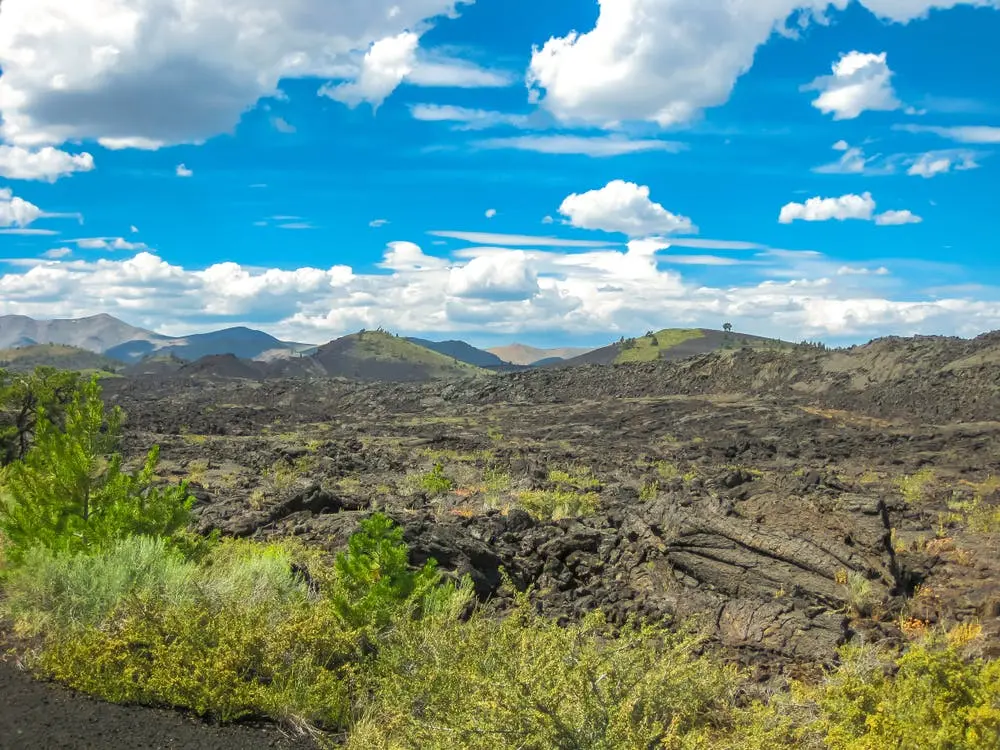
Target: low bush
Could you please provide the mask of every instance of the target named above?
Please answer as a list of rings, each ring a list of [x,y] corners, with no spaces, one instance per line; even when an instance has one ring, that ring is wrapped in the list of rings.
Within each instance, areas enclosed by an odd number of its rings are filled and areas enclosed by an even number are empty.
[[[544,520],[557,520],[563,518],[586,516],[595,513],[599,503],[599,495],[595,492],[580,492],[575,490],[559,489],[551,490],[529,490],[518,493],[517,498],[518,502],[524,509],[537,518]]]
[[[680,747],[682,739],[704,736],[726,724],[733,694],[739,683],[736,670],[696,656],[697,639],[674,635],[657,628],[626,628],[612,638],[601,617],[595,614],[579,624],[563,626],[533,613],[525,601],[516,613],[500,621],[478,614],[466,623],[451,619],[423,621],[397,630],[366,675],[361,718],[349,736],[348,748],[409,748],[425,750],[513,750],[517,748],[581,748],[611,750]]]

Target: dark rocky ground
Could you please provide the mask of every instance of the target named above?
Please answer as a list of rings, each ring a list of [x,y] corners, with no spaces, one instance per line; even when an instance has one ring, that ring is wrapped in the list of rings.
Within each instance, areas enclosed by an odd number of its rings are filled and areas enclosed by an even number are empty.
[[[256,725],[215,726],[171,710],[111,705],[55,686],[36,681],[10,663],[0,660],[0,746],[5,750],[163,750],[175,748],[187,750],[244,750],[271,748],[286,750],[313,747],[311,742],[290,737],[271,724]]]
[[[1000,655],[1000,336],[992,334],[972,342],[955,339],[888,339],[849,351],[735,352],[670,363],[545,370],[431,383],[352,383],[342,380],[238,380],[203,371],[198,377],[145,377],[106,382],[107,397],[128,412],[127,452],[134,456],[158,442],[164,477],[192,479],[199,529],[263,538],[290,534],[333,551],[339,548],[371,508],[383,509],[403,525],[416,562],[433,556],[450,573],[472,576],[481,599],[500,612],[509,605],[501,569],[547,613],[566,620],[600,607],[616,622],[635,616],[661,621],[697,623],[727,655],[753,667],[762,680],[778,672],[807,674],[834,660],[837,646],[853,638],[904,640],[908,624],[924,627],[978,619],[986,635],[984,652]],[[542,521],[523,510],[538,496],[582,499],[595,507],[579,517]],[[420,482],[436,463],[454,485],[437,495]]]

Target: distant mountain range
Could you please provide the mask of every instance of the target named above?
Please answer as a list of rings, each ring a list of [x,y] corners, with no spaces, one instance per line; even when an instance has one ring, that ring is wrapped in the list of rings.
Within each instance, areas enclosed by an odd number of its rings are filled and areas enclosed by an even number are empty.
[[[484,351],[460,340],[434,341],[418,338],[404,338],[379,330],[348,335],[319,346],[280,340],[269,334],[241,326],[182,337],[172,337],[130,325],[109,315],[104,314],[77,319],[39,320],[23,316],[0,316],[0,369],[30,369],[39,364],[71,369],[133,375],[181,376],[190,375],[261,379],[279,377],[345,377],[354,379],[402,381],[452,377],[542,367],[567,367],[591,364],[604,365],[688,357],[728,348],[778,346],[780,342],[758,336],[708,329],[668,329],[618,341],[596,349],[572,348],[541,349],[517,343]]]
[[[151,355],[172,355],[191,361],[212,354],[229,353],[247,359],[268,359],[309,349],[310,345],[281,341],[266,333],[243,327],[237,327],[183,337],[171,337],[130,325],[109,315],[99,315],[76,319],[37,320],[24,316],[0,316],[0,349],[4,349],[46,344],[68,345],[94,352],[125,363],[137,362]]]
[[[586,353],[591,350],[584,348],[566,348],[542,349],[522,344],[516,343],[510,345],[491,348],[486,351],[505,362],[517,365],[529,365],[546,364],[561,360],[568,360]]]

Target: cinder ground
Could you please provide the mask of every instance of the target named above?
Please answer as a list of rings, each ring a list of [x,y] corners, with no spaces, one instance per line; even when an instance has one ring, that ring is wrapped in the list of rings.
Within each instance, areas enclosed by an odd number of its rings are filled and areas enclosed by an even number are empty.
[[[1000,653],[1000,338],[996,333],[972,342],[950,339],[890,339],[845,352],[735,352],[678,362],[550,370],[428,383],[353,383],[342,380],[235,380],[207,370],[195,377],[147,377],[107,381],[107,397],[129,413],[126,452],[136,458],[154,442],[162,446],[162,476],[192,480],[199,529],[263,538],[290,534],[332,551],[341,547],[364,514],[381,508],[403,525],[416,562],[433,556],[447,572],[471,575],[481,600],[501,612],[509,603],[500,584],[502,570],[522,589],[530,586],[539,609],[565,621],[602,607],[615,622],[634,616],[665,622],[695,622],[730,658],[751,666],[763,681],[775,673],[808,674],[834,660],[837,646],[856,637],[903,642],[927,628],[972,620],[982,623],[984,654]],[[108,707],[38,685],[0,667],[0,738],[13,737],[17,726],[47,733],[39,743],[3,747],[170,747],[231,747],[266,747],[282,738],[275,730],[209,728],[170,713]],[[545,508],[570,517],[547,520]]]

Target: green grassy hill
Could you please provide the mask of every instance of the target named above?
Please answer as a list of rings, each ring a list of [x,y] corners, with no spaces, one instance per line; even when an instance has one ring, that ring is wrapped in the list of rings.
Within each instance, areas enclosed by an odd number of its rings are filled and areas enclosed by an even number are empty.
[[[41,344],[0,350],[0,369],[15,371],[29,371],[38,366],[49,366],[64,370],[71,370],[92,373],[116,374],[123,368],[121,363],[96,353],[76,347],[56,344]]]
[[[364,331],[337,339],[318,348],[313,357],[330,376],[341,376],[369,380],[420,380],[456,377],[487,373],[488,371],[431,350],[400,337],[381,331]]]
[[[638,337],[621,340],[566,361],[548,366],[573,366],[591,364],[615,364],[664,360],[677,360],[721,350],[747,348],[790,348],[792,344],[768,338],[737,332],[698,328],[689,329],[668,328]]]
[[[664,329],[653,334],[634,339],[634,343],[621,347],[614,363],[657,361],[664,353],[686,342],[705,338],[702,329]]]

